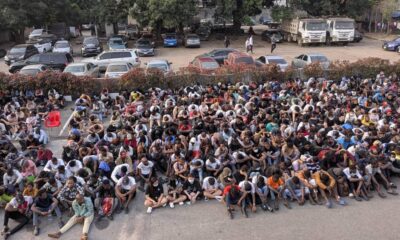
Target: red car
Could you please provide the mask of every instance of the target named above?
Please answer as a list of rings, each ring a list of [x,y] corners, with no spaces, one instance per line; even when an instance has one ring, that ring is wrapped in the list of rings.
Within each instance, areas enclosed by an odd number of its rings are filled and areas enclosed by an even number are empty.
[[[190,62],[191,66],[195,67],[201,71],[201,73],[211,73],[215,71],[215,70],[219,68],[219,64],[218,63],[214,58],[208,57],[196,57],[191,63]]]
[[[242,64],[252,66],[256,66],[254,59],[249,55],[245,53],[237,52],[231,52],[233,53],[229,53],[228,58],[224,61],[224,65],[233,65]]]

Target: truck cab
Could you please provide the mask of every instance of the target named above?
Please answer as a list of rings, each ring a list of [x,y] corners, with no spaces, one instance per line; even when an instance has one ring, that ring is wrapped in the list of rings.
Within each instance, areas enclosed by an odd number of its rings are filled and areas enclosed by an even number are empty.
[[[326,43],[326,33],[327,31],[326,20],[322,19],[313,19],[309,18],[303,19],[296,18],[291,20],[284,21],[282,25],[282,30],[284,37],[288,42],[293,42],[291,41],[297,42],[299,46],[307,45],[315,43]]]
[[[328,18],[327,21],[327,44],[334,43],[338,43],[340,42],[346,44],[349,42],[353,42],[354,41],[355,31],[355,23],[354,19],[346,18]]]

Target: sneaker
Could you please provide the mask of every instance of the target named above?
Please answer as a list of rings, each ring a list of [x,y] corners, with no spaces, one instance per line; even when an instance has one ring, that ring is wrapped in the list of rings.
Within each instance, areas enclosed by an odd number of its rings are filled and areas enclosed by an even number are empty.
[[[267,210],[272,213],[274,210],[274,209],[267,204]]]
[[[352,194],[351,192],[349,195],[350,198],[353,198],[354,196],[353,192]]]
[[[340,199],[338,203],[340,203],[338,204],[344,206],[347,205],[347,202],[343,199]]]
[[[161,207],[166,207],[167,205],[167,203],[166,203]]]
[[[329,199],[327,203],[326,204],[327,209],[328,208],[332,208],[332,203]]]
[[[382,198],[386,198],[387,197],[384,193],[380,192],[378,192],[378,196]]]
[[[215,199],[220,202],[222,201],[223,197],[221,196],[216,196]]]
[[[267,209],[267,208],[266,204],[262,204],[261,207],[265,212]]]
[[[153,213],[152,212],[152,207],[148,207],[147,212],[149,214]]]
[[[228,209],[228,212],[230,219],[233,219],[234,217],[232,209]]]
[[[33,232],[34,236],[38,236],[39,234],[39,229],[40,231],[39,227],[35,226]]]
[[[191,202],[189,201],[186,202],[187,205],[191,205]]]
[[[184,205],[184,202],[179,202],[180,207],[181,206]]]
[[[1,235],[5,235],[9,230],[9,228],[8,227],[4,227],[4,228],[1,233]]]
[[[172,202],[170,202],[169,205],[172,210],[174,207],[174,203]]]
[[[204,200],[206,201],[210,200],[206,197],[204,197]]]

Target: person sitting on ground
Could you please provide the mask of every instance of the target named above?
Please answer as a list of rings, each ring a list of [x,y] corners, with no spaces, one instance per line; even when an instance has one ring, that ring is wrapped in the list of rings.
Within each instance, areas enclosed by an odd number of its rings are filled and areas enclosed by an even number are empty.
[[[158,179],[156,177],[152,177],[150,180],[150,184],[146,187],[145,196],[145,200],[144,204],[147,208],[147,212],[148,214],[152,213],[153,209],[166,206],[166,205],[168,201],[167,197],[165,196],[162,184],[160,184]]]
[[[88,234],[90,226],[94,218],[94,211],[93,204],[90,198],[86,197],[82,194],[76,194],[76,199],[72,202],[72,207],[74,211],[74,214],[64,226],[57,232],[48,234],[49,238],[60,238],[62,234],[66,232],[77,223],[83,223],[83,228],[82,233],[81,240],[88,240]]]
[[[246,195],[245,193],[241,191],[240,187],[238,185],[234,184],[234,180],[232,178],[228,178],[227,181],[231,183],[225,187],[223,193],[223,198],[226,204],[227,210],[230,217],[232,219],[234,218],[233,211],[235,210],[233,206],[238,205],[241,209],[242,213],[247,217],[248,217],[246,209],[246,203],[245,199]]]
[[[6,205],[5,209],[4,220],[4,228],[2,232],[4,239],[9,239],[7,238],[22,229],[29,221],[28,212],[29,214],[30,206],[33,201],[32,197],[28,196],[24,197],[22,194],[18,194]],[[10,218],[18,222],[19,222],[19,224],[13,228],[9,230],[8,223]]]
[[[68,209],[73,210],[69,208],[72,207],[72,204],[78,194],[83,194],[83,189],[77,184],[76,179],[75,177],[71,176],[67,181],[65,185],[60,191],[58,195],[58,200],[59,198],[60,204],[66,209]]]
[[[281,175],[279,171],[275,172],[274,172],[272,176],[270,176],[267,180],[267,185],[270,191],[271,200],[272,200],[274,206],[274,210],[279,210],[279,201],[282,197],[282,194],[285,188],[284,183],[284,182],[281,177]],[[285,201],[287,201],[286,198]]]
[[[346,203],[343,198],[342,200],[338,194],[335,179],[327,172],[323,170],[319,170],[313,174],[313,177],[323,198],[325,199],[327,208],[331,208],[332,204],[330,198],[331,197],[335,198],[338,204],[342,205],[346,205]]]
[[[193,174],[189,174],[186,181],[184,182],[183,187],[184,192],[186,195],[189,201],[187,204],[194,204],[198,198],[200,198],[202,194],[202,189],[199,180],[195,179],[194,175]]]
[[[294,176],[286,180],[285,186],[286,188],[284,192],[283,191],[283,196],[285,199],[293,201],[295,198],[301,207],[305,202],[305,198],[309,193],[309,189],[306,187],[304,185],[299,179],[297,176]],[[292,209],[288,201],[285,201],[284,204],[288,209]]]
[[[130,176],[125,176],[121,178],[120,178],[116,184],[115,190],[117,198],[121,204],[121,208],[123,208],[126,214],[129,213],[129,205],[130,203],[134,198],[136,194],[136,182],[134,178]]]
[[[223,200],[222,199],[222,192],[220,183],[212,176],[210,176],[205,178],[204,178],[202,186],[203,192],[203,194],[205,198],[205,200],[212,199],[216,199],[219,201]]]
[[[25,187],[23,192],[23,196],[32,196],[30,197],[35,198],[37,196],[38,190],[34,184],[35,183],[29,182],[28,182]]]
[[[95,191],[97,194],[97,196],[94,203],[95,203],[95,207],[98,211],[99,215],[100,218],[106,216],[108,219],[113,220],[113,215],[119,204],[119,200],[116,196],[116,192],[115,188],[111,185],[111,183],[108,179],[104,179],[101,184]]]
[[[354,195],[355,200],[360,201],[362,201],[362,198],[367,201],[369,200],[369,199],[364,190],[364,179],[358,170],[356,165],[354,164],[350,164],[349,167],[345,168],[343,172],[346,176],[350,188],[351,194],[350,192],[349,197],[353,197]]]
[[[55,198],[44,189],[42,189],[38,192],[37,196],[38,196],[34,201],[31,207],[31,209],[33,213],[33,223],[34,229],[33,233],[35,236],[39,235],[40,228],[39,227],[39,222],[38,220],[39,216],[46,216],[51,215],[54,211],[59,221],[59,228],[63,227],[64,223],[62,220],[62,215],[60,210],[58,206],[58,202],[56,198]]]
[[[379,166],[379,162],[375,159],[372,159],[370,164],[369,164],[365,167],[366,173],[368,177],[368,182],[372,183],[372,184],[380,197],[385,199],[386,195],[382,192],[380,184],[383,184],[386,189],[387,189],[387,193],[394,195],[398,195],[398,194],[390,185],[390,183],[384,175],[381,170]]]
[[[173,179],[171,179],[168,185],[168,192],[167,197],[169,204],[170,208],[174,208],[174,206],[177,202],[179,205],[183,205],[185,200],[187,199],[187,197],[185,193],[183,193],[183,189],[181,184],[179,184],[177,185],[176,181]]]

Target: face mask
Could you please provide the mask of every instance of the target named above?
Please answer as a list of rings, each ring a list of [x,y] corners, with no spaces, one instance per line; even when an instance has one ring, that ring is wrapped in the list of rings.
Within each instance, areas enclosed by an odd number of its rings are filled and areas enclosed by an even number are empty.
[[[157,187],[158,186],[158,182],[156,182],[152,184],[154,185],[152,186]]]
[[[190,179],[188,180],[190,184],[193,184],[194,183],[194,179]]]

